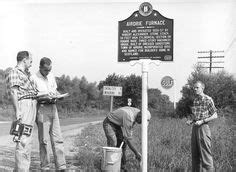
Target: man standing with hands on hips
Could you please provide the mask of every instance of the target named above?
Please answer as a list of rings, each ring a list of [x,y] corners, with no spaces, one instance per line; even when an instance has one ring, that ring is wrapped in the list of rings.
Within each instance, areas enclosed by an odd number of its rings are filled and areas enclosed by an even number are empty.
[[[202,81],[197,81],[194,85],[194,91],[196,96],[193,102],[192,111],[192,119],[187,121],[187,124],[193,124],[192,129],[191,141],[192,161],[192,171],[195,172],[214,172],[213,158],[211,150],[211,134],[210,129],[207,123],[217,118],[217,110],[211,97],[210,97],[203,92],[205,87],[204,83],[200,82]]]
[[[66,164],[64,150],[63,139],[61,131],[57,108],[55,103],[56,99],[48,99],[51,101],[43,101],[41,103],[38,99],[38,109],[37,114],[36,121],[38,128],[38,133],[40,149],[40,153],[41,169],[44,170],[50,170],[50,156],[48,150],[48,144],[51,140],[51,144],[55,162],[55,166],[57,170],[62,170],[66,169]],[[40,95],[46,95],[49,97],[55,97],[60,94],[57,90],[57,86],[56,81],[54,76],[51,72],[52,66],[52,62],[48,57],[43,57],[40,62],[39,70],[34,77],[33,77],[38,90]],[[50,134],[50,140],[48,137]]]

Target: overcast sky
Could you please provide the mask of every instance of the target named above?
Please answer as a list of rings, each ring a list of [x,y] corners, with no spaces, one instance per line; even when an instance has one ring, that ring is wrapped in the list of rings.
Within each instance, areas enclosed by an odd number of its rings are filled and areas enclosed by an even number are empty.
[[[85,76],[89,82],[98,82],[105,79],[108,75],[114,73],[125,76],[132,74],[141,75],[141,65],[131,66],[128,62],[118,63],[118,22],[127,18],[138,9],[142,1],[109,0],[105,1],[97,0],[88,1],[70,0],[59,0],[51,1],[41,0],[35,1],[31,0],[18,2],[15,0],[1,0],[0,5],[0,57],[1,61],[0,65],[0,69],[4,69],[16,66],[16,55],[19,50],[29,50],[33,55],[33,63],[32,72],[36,72],[38,68],[40,58],[45,56],[53,59],[53,71],[56,76],[60,76],[64,74],[74,77],[80,77]],[[149,87],[161,89],[164,94],[168,94],[173,101],[174,89],[164,90],[161,88],[160,81],[162,77],[167,75],[171,76],[175,79],[176,93],[176,99],[180,98],[181,94],[179,92],[193,69],[193,65],[197,63],[198,51],[211,50],[227,50],[232,42],[232,36],[235,40],[235,9],[236,5],[233,0],[162,0],[158,1],[150,1],[154,10],[158,11],[165,17],[174,19],[174,62],[162,63],[159,67],[151,64],[149,70]]]

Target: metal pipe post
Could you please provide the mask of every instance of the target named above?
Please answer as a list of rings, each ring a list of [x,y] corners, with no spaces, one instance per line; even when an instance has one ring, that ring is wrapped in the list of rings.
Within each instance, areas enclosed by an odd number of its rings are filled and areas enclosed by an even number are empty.
[[[148,124],[147,120],[148,98],[147,92],[148,84],[148,69],[149,61],[143,61],[142,64],[142,172],[146,172],[149,170],[147,170],[148,146]]]
[[[177,80],[173,79],[174,85],[173,84],[174,90],[174,101],[173,99],[174,103],[174,111],[176,108],[176,81]]]
[[[147,172],[148,170],[148,163],[147,165],[148,159],[148,123],[147,118],[148,100],[148,68],[149,64],[153,63],[158,66],[160,65],[160,61],[153,61],[149,59],[144,59],[137,61],[132,61],[130,62],[131,66],[134,66],[136,64],[141,64],[142,66],[142,160],[141,164],[142,172]]]
[[[110,112],[114,111],[113,110],[113,96],[110,96]]]

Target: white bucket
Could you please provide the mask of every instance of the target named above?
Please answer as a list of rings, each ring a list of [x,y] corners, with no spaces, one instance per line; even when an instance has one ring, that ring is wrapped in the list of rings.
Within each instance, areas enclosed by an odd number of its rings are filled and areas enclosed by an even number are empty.
[[[113,147],[103,147],[103,158],[102,167],[102,171],[107,172],[119,172],[121,167],[122,148],[120,147],[121,148]]]

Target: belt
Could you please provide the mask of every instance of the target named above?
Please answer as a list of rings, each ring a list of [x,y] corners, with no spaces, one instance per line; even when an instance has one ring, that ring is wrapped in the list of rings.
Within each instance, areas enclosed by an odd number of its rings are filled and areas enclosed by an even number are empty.
[[[39,105],[40,104],[47,105],[56,104],[56,101],[48,99],[44,99],[46,100],[38,100]]]
[[[40,105],[50,105],[57,104],[55,102],[39,102]]]
[[[32,100],[37,98],[33,97],[29,97],[31,96],[27,97],[22,97],[17,100],[19,101],[25,99],[32,99]]]

